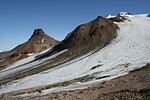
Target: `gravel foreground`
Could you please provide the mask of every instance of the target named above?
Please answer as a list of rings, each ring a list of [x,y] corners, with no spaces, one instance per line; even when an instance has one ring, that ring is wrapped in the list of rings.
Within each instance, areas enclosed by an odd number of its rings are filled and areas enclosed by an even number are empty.
[[[147,65],[139,69],[133,71],[128,74],[129,75],[122,76],[118,78],[94,85],[91,86],[85,89],[73,90],[63,91],[51,93],[43,95],[40,95],[40,92],[38,95],[26,96],[6,96],[0,99],[3,100],[150,100],[150,65]]]

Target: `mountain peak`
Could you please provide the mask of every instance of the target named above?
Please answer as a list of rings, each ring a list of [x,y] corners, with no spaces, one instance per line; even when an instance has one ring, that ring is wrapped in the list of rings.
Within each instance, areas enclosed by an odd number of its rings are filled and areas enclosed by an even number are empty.
[[[38,28],[40,29],[35,29],[30,39],[28,40],[31,40],[33,38],[38,36],[38,37],[42,35],[45,35],[45,33],[42,29]]]
[[[33,35],[45,34],[43,30],[41,29],[35,29],[33,33]]]
[[[66,49],[70,49],[67,51],[69,52],[68,55],[71,54],[71,56],[76,56],[80,54],[78,53],[82,54],[86,53],[95,48],[101,48],[107,45],[110,41],[116,37],[116,35],[117,25],[115,24],[110,20],[100,16],[96,16],[98,17],[92,21],[88,22],[89,23],[82,24],[80,25],[67,35],[66,37],[59,45],[55,46],[55,48],[54,50],[58,51]]]
[[[35,29],[32,35],[29,40],[24,43],[19,45],[10,51],[6,53],[2,56],[0,56],[0,60],[1,58],[6,60],[2,62],[0,62],[0,67],[2,66],[6,66],[17,61],[27,57],[30,56],[27,54],[34,53],[38,53],[51,47],[57,44],[59,42],[53,38],[49,36],[41,29]]]

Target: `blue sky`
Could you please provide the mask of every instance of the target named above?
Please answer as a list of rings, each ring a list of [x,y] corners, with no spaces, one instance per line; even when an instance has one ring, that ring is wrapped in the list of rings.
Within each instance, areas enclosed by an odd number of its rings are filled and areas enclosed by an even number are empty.
[[[150,13],[150,0],[0,0],[0,50],[9,50],[22,43],[28,40],[31,35],[36,28],[42,28],[45,32],[47,34],[53,37],[58,40],[63,40],[66,35],[79,25],[85,23],[86,23],[94,19],[98,16],[105,16],[108,14],[117,14],[122,11],[124,11],[129,12],[134,14],[143,13]]]

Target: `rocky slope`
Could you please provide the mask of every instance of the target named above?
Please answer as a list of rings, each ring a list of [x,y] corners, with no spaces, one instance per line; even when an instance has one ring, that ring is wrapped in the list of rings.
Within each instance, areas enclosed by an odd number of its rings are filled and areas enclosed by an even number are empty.
[[[118,28],[116,24],[115,24],[109,19],[102,17],[99,16],[94,20],[85,24],[80,25],[74,30],[70,33],[68,34],[64,40],[54,47],[51,49],[53,49],[52,52],[51,52],[45,56],[37,59],[38,60],[48,59],[46,58],[52,56],[55,54],[57,55],[57,53],[62,52],[64,53],[60,54],[54,58],[52,59],[50,59],[46,62],[42,62],[38,64],[37,65],[41,64],[43,65],[32,69],[31,68],[36,66],[33,66],[33,64],[29,65],[31,64],[24,65],[26,66],[30,66],[31,67],[25,67],[26,69],[29,68],[30,68],[30,69],[25,72],[26,71],[20,71],[21,67],[17,72],[19,73],[14,73],[16,75],[11,76],[4,80],[0,80],[0,84],[1,83],[12,80],[17,78],[21,78],[27,76],[25,75],[30,75],[38,73],[42,71],[47,70],[60,64],[65,63],[74,59],[82,56],[92,51],[93,52],[93,53],[101,49],[110,43],[117,35],[117,30]],[[5,74],[7,75],[0,75],[3,76],[8,76],[8,73]],[[18,69],[18,65],[13,67],[17,67]],[[12,70],[11,69],[11,73],[13,73]],[[46,64],[42,64],[43,63],[47,63]],[[22,68],[24,68],[23,65]],[[95,50],[93,51],[91,50]],[[15,70],[14,72],[16,72]],[[64,51],[66,52],[63,52]]]
[[[31,37],[28,41],[24,43],[19,45],[10,51],[0,56],[0,59],[4,59],[4,61],[0,62],[0,67],[6,66],[21,59],[28,57],[28,55],[30,55],[32,53],[37,53],[44,50],[49,48],[57,44],[57,41],[53,38],[45,34],[43,30],[41,29],[35,29],[32,36]]]
[[[38,95],[17,96],[13,96],[7,95],[3,98],[1,99],[3,100],[7,99],[8,100],[39,100],[37,99],[44,100],[149,100],[150,98],[150,66],[149,64],[137,70],[129,72],[131,73],[129,74],[124,76],[111,80],[100,83],[94,84],[85,89],[69,90],[61,91],[57,91],[52,93],[46,94],[42,94],[42,90]],[[13,92],[12,93],[13,95]]]
[[[100,49],[104,47],[110,43],[112,39],[113,39],[117,36],[117,32],[116,32],[118,27],[110,20],[104,17],[99,16],[94,20],[85,24],[82,24],[80,25],[67,35],[66,37],[60,44],[56,45],[53,51],[54,52],[58,52],[62,50],[68,49],[68,51],[66,53],[67,57],[73,57],[82,56],[84,54],[88,53],[90,51],[96,49],[94,48],[98,48]]]
[[[30,63],[19,66],[9,66],[6,70],[0,71],[0,80],[1,86],[0,97],[3,99],[9,98],[12,99],[30,99],[34,100],[38,99],[49,100],[91,100],[128,99],[149,99],[150,82],[149,78],[150,48],[150,27],[150,19],[147,14],[131,15],[133,14],[125,13],[124,12],[114,16],[109,16],[109,18],[98,17],[97,19],[86,24],[85,23],[82,31],[82,24],[72,32],[59,44],[52,48],[50,54],[34,61]],[[104,29],[98,26],[104,25],[106,27]],[[94,31],[90,31],[93,29]],[[86,28],[86,30],[83,29]]]

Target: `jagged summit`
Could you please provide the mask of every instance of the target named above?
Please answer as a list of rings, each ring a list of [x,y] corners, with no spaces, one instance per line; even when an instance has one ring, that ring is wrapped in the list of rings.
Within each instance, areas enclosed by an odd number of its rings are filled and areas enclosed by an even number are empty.
[[[45,32],[41,29],[35,29],[33,33],[33,36],[43,34],[45,34]]]
[[[32,36],[31,37],[28,41],[31,41],[32,43],[33,45],[33,43],[40,44],[47,44],[47,43],[51,46],[56,44],[57,41],[53,38],[49,36],[46,34],[45,33],[42,29],[35,29],[33,32]]]
[[[30,40],[35,37],[39,36],[46,35],[44,31],[41,29],[35,29],[33,32],[33,33],[30,39],[28,40]]]

